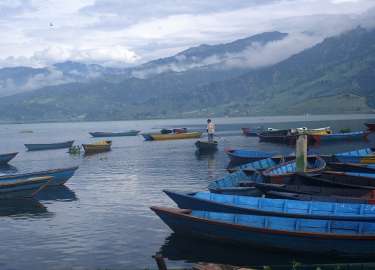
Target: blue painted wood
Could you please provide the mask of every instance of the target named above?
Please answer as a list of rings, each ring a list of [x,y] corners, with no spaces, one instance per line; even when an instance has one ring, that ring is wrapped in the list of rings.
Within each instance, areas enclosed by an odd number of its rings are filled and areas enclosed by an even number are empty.
[[[256,188],[251,185],[257,182],[263,182],[263,178],[258,172],[252,171],[245,171],[239,170],[239,171],[229,174],[220,179],[214,181],[209,184],[208,188],[211,192],[218,193],[227,194],[250,195],[258,194],[260,192]],[[240,186],[241,182],[242,184],[246,183],[247,185]]]
[[[363,204],[337,203],[309,201],[301,201],[244,196],[229,195],[217,194],[208,192],[182,193],[163,190],[180,208],[187,209],[244,214],[266,215],[277,216],[283,216],[304,218],[321,219],[347,220],[358,221],[364,220],[371,221],[375,221],[375,205]]]
[[[237,170],[253,170],[260,171],[276,166],[282,162],[283,160],[283,158],[266,158],[268,159],[264,159],[241,165],[237,167],[231,169],[232,171]]]
[[[357,131],[357,132],[337,133],[322,135],[312,135],[312,136],[317,142],[321,142],[340,141],[344,141],[359,140],[366,139],[369,134],[369,132],[367,131]]]
[[[54,169],[43,171],[42,171],[20,174],[4,175],[0,176],[0,183],[11,182],[18,179],[22,179],[34,177],[51,176],[52,180],[47,184],[52,186],[61,185],[65,184],[74,174],[75,172],[78,168],[78,166],[75,167],[64,168],[58,169]]]
[[[363,148],[365,149],[360,149],[352,151],[339,153],[333,155],[335,159],[339,161],[339,162],[348,163],[361,163],[361,159],[367,157],[371,156],[375,154],[375,152],[373,148]]]
[[[119,132],[89,132],[89,134],[93,137],[114,137],[131,136],[136,136],[141,132],[137,130],[129,130],[131,131]]]
[[[46,186],[52,178],[50,177],[39,177],[35,178],[30,178],[14,179],[7,181],[0,181],[0,199],[8,199],[25,198],[29,198],[33,197],[36,193]]]
[[[19,152],[16,152],[12,153],[0,154],[0,165],[2,165],[6,164],[15,157],[18,153]]]
[[[287,250],[295,252],[317,253],[328,255],[356,257],[372,257],[375,253],[375,222],[361,222],[329,220],[321,219],[321,220],[281,217],[247,215],[201,211],[193,211],[181,209],[157,207],[150,207],[175,233],[187,236],[193,236],[201,238],[208,238],[214,240],[254,246]]]
[[[250,150],[240,149],[226,149],[225,152],[228,156],[230,159],[232,163],[239,164],[248,163],[259,160],[269,158],[275,155],[276,153],[265,152],[261,151]]]
[[[25,146],[28,150],[29,151],[49,150],[54,149],[58,149],[69,148],[73,145],[74,141],[68,141],[66,142],[57,143],[43,144],[25,144]]]

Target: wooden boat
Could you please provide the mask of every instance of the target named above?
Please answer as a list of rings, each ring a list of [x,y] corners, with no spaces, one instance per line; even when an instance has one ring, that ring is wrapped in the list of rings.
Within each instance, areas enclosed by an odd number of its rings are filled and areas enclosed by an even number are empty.
[[[195,144],[198,150],[202,152],[212,152],[217,151],[218,143],[217,141],[210,142],[208,141],[202,141],[198,140]]]
[[[152,141],[153,140],[153,136],[152,138],[151,133],[144,133],[140,134],[142,135],[145,141]]]
[[[262,171],[272,167],[276,166],[281,163],[284,162],[284,157],[273,157],[265,159],[264,159],[245,164],[235,167],[228,168],[229,173],[230,172],[234,172],[240,170],[249,170]]]
[[[154,141],[167,140],[187,139],[199,138],[202,136],[202,132],[180,132],[182,133],[177,133],[159,134],[152,134],[154,133],[148,134],[151,136]]]
[[[230,159],[231,163],[236,164],[243,164],[250,163],[255,161],[269,158],[276,155],[276,153],[265,152],[261,151],[250,150],[240,149],[224,149],[225,153],[227,154]]]
[[[344,221],[320,219],[316,220],[298,218],[235,214],[200,211],[193,211],[186,209],[182,209],[159,207],[151,207],[151,210],[155,212],[176,234],[202,238],[206,238],[217,241],[249,245],[257,247],[280,249],[295,252],[315,253],[320,254],[338,256],[361,257],[372,257],[375,253],[375,225],[373,222],[359,221]]]
[[[93,137],[113,137],[130,136],[136,136],[141,132],[137,130],[129,130],[131,131],[121,132],[89,132],[89,134]]]
[[[334,154],[332,159],[335,161],[346,163],[353,163],[370,164],[375,163],[375,149],[373,148],[363,148],[365,149],[360,149],[352,151]]]
[[[30,198],[34,196],[38,192],[46,186],[50,180],[51,181],[52,177],[46,176],[41,177],[30,178],[18,179],[14,179],[7,181],[0,181],[0,199],[5,199],[26,198]]]
[[[263,182],[263,178],[258,172],[254,171],[245,171],[239,170],[239,171],[229,174],[220,179],[214,181],[209,184],[208,188],[211,192],[216,193],[226,194],[243,195],[260,195],[259,191],[254,187],[254,183],[259,182]]]
[[[257,137],[259,133],[263,131],[263,129],[259,127],[257,128],[252,129],[250,128],[241,128],[242,132],[243,135],[249,137]]]
[[[12,181],[17,179],[21,179],[46,176],[52,177],[52,180],[47,184],[50,186],[64,185],[74,174],[75,172],[78,168],[78,166],[74,166],[76,167],[71,167],[58,169],[54,169],[42,171],[27,173],[19,174],[5,175],[1,175],[0,178],[0,183]]]
[[[285,144],[295,144],[298,136],[295,132],[295,134],[293,134],[288,130],[279,130],[281,131],[264,132],[258,133],[259,141],[262,142],[278,143]]]
[[[262,171],[262,175],[268,179],[269,179],[269,182],[277,183],[281,183],[285,182],[284,179],[289,177],[295,174],[296,172],[296,162],[297,161],[293,160],[278,165]],[[307,160],[308,160],[308,162],[306,172],[309,173],[314,173],[319,172],[325,169],[326,165],[326,162],[321,157],[317,156],[309,156]]]
[[[358,131],[356,132],[336,133],[332,134],[320,135],[311,135],[308,137],[312,137],[315,141],[317,143],[329,142],[338,141],[344,141],[363,140],[367,140],[367,136],[371,133],[367,131]]]
[[[368,131],[374,132],[375,130],[375,123],[365,123],[366,127],[367,125]]]
[[[305,134],[310,135],[325,135],[333,133],[330,127],[325,127],[321,128],[311,129],[304,127],[300,128],[296,128],[296,132]]]
[[[332,186],[343,187],[348,187],[355,188],[368,189],[372,190],[375,189],[375,174],[366,174],[345,172],[323,171],[318,174],[298,173],[296,174],[299,181],[316,185]]]
[[[287,199],[291,200],[308,201],[332,202],[343,203],[347,203],[356,204],[354,203],[363,204],[375,204],[375,197],[367,197],[369,196],[358,197],[350,196],[352,197],[342,196],[329,196],[315,195],[305,194],[293,193],[274,191],[269,191],[265,193],[267,198]]]
[[[74,141],[73,140],[71,141],[62,142],[58,143],[40,144],[25,144],[25,148],[26,147],[28,151],[34,151],[47,150],[58,149],[69,148],[73,145]]]
[[[84,147],[85,154],[91,154],[95,153],[106,152],[111,150],[112,141],[104,140],[103,141],[99,141],[95,143],[91,144],[82,144],[83,149]]]
[[[0,165],[4,165],[6,164],[15,157],[18,153],[19,152],[16,152],[12,153],[0,154]]]
[[[186,209],[199,210],[217,212],[274,216],[280,216],[300,218],[321,219],[344,220],[361,221],[359,220],[375,221],[375,207],[367,204],[334,203],[326,202],[304,201],[299,202],[294,200],[276,199],[257,197],[229,195],[218,194],[207,192],[182,193],[165,190],[163,191],[176,203],[179,208]]]
[[[371,164],[348,163],[335,162],[328,162],[327,165],[327,169],[334,171],[351,172],[371,173],[375,174],[375,165]]]

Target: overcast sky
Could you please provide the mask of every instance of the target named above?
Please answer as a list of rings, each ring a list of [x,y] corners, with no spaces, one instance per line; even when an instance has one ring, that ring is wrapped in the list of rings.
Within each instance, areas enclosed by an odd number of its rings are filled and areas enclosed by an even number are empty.
[[[358,23],[358,18],[366,14],[375,13],[375,0],[201,0],[54,0],[0,0],[0,66],[30,65],[39,66],[69,60],[110,65],[126,65],[140,63],[152,59],[172,55],[186,48],[204,43],[211,44],[230,41],[266,31],[277,30],[287,32],[307,32],[316,35],[329,36],[351,28]]]

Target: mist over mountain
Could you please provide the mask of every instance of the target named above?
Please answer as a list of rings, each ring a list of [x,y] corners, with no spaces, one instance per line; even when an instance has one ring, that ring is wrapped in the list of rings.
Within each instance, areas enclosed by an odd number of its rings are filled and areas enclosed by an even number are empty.
[[[66,121],[140,119],[175,117],[238,116],[314,113],[363,113],[374,112],[375,104],[375,31],[359,27],[351,31],[322,40],[308,33],[298,34],[289,34],[277,32],[269,32],[225,44],[213,45],[203,45],[186,50],[172,57],[160,59],[132,68],[120,69],[70,62],[54,65],[53,70],[66,80],[56,85],[59,80],[53,80],[53,84],[11,96],[0,98],[0,121]],[[26,85],[30,78],[51,76],[51,69],[14,68],[16,69],[2,69],[0,80],[5,81],[10,78],[16,78],[19,85]]]

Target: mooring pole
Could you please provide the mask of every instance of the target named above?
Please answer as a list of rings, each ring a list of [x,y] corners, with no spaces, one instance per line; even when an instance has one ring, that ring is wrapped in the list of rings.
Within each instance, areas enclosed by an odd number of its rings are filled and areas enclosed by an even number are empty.
[[[158,253],[157,253],[153,256],[152,256],[155,260],[157,264],[158,268],[158,270],[167,270],[167,268],[166,264],[162,255]]]
[[[296,171],[299,172],[304,172],[306,171],[307,163],[307,135],[304,133],[300,134],[299,134],[297,139],[296,142]]]

